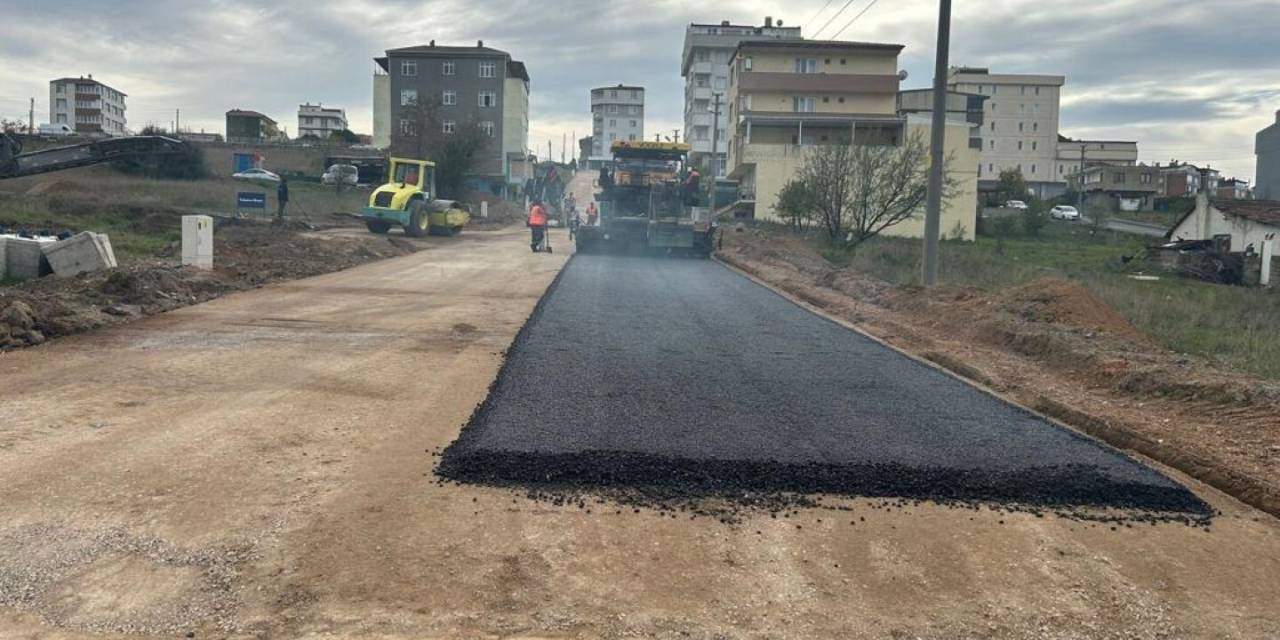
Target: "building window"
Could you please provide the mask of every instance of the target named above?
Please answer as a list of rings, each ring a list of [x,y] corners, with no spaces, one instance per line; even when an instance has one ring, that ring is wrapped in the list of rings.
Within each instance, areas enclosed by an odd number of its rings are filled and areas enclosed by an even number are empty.
[[[994,132],[996,129],[996,124],[993,120],[990,124],[990,131]]]
[[[1025,95],[1026,91],[1025,92],[1026,87],[1024,86],[1020,86],[1020,93],[1021,95]]]
[[[1040,105],[1037,103],[1033,103],[1033,114],[1037,114],[1038,115],[1040,109]]]
[[[727,82],[727,78],[721,76],[713,77],[712,85],[714,89],[722,90],[726,88]]]
[[[839,98],[838,96],[837,102],[841,104],[845,103],[846,100],[844,96],[840,96]]]
[[[442,129],[443,133],[448,134],[453,134],[456,130],[456,122],[451,120],[447,120],[442,122]]]
[[[441,65],[441,71],[442,75],[447,76],[451,76],[455,75],[456,71],[456,66],[454,61],[443,61]]]
[[[494,122],[490,121],[484,121],[480,123],[480,127],[484,134],[489,137],[493,137],[495,132],[495,126]]]
[[[1038,122],[1033,122],[1033,132],[1039,131],[1038,130]]]
[[[1033,151],[1037,150],[1038,145],[1037,141],[1032,141],[1032,149]]]
[[[709,62],[711,52],[707,49],[699,49],[696,53],[696,62]]]
[[[630,95],[631,99],[637,99],[640,97],[639,94],[639,90],[631,90]]]
[[[744,69],[748,71],[752,70],[753,58],[749,56],[744,59],[743,63]]]
[[[629,126],[633,128],[637,126],[637,120],[633,120],[630,120]]]
[[[617,123],[616,119],[610,119],[609,124],[610,128],[617,126],[616,122]]]
[[[993,173],[994,171],[994,167],[993,163],[989,163],[988,166],[988,173]]]
[[[479,77],[484,78],[495,78],[496,66],[494,62],[481,62],[479,66]]]
[[[638,115],[641,109],[637,106],[632,105],[628,107],[627,113],[630,115]]]
[[[480,107],[487,108],[496,107],[496,93],[492,92],[480,92],[478,95],[478,103]]]
[[[1023,132],[1024,130],[1024,123],[1020,122],[1019,121],[1018,128],[1019,132]]]
[[[1060,175],[1064,174],[1064,165],[1059,164],[1059,173]]]
[[[1117,184],[1125,184],[1125,174],[1121,172],[1116,172],[1114,175],[1114,182]]]
[[[1022,142],[1024,141],[1018,141],[1017,146],[1018,144],[1018,149],[1019,151],[1023,150],[1024,143]]]
[[[65,113],[57,113],[56,116],[56,123],[63,124],[67,122],[67,117]]]
[[[610,104],[608,108],[608,113],[613,114],[617,114],[618,112],[618,105],[614,104]]]
[[[401,75],[406,77],[417,76],[417,61],[413,60],[406,60],[401,62],[400,71],[401,69]]]
[[[994,151],[996,146],[996,141],[994,140],[990,140],[989,143],[989,148]]]
[[[614,99],[616,99],[617,95],[617,94],[616,90],[611,90],[607,93],[609,94],[609,98]]]
[[[65,98],[57,98],[56,101],[56,105],[58,109],[65,109],[67,106],[67,102]]]
[[[797,58],[795,61],[795,73],[806,74],[816,73],[817,60],[812,58]]]
[[[1030,171],[1033,176],[1036,172],[1036,164],[1032,164],[1031,166],[1031,170]]]
[[[802,97],[793,97],[793,110],[796,112],[808,113],[816,111],[816,101],[814,97],[808,96]]]
[[[56,87],[56,92],[59,93],[64,93],[64,91],[65,85],[61,84],[57,84]]]
[[[1143,184],[1149,184],[1152,182],[1152,178],[1151,174],[1143,173],[1140,177],[1140,182]]]
[[[636,134],[633,133],[628,135],[628,140],[631,141],[635,141],[636,139]]]
[[[1036,96],[1040,95],[1040,87],[1036,86],[1034,92]]]
[[[451,106],[456,105],[457,101],[457,95],[456,91],[452,90],[445,90],[442,95],[442,104],[447,106]]]
[[[400,119],[400,134],[408,136],[412,136],[416,135],[416,129],[413,121],[406,119]]]
[[[401,106],[416,106],[418,95],[417,90],[411,89],[401,90],[400,102]]]

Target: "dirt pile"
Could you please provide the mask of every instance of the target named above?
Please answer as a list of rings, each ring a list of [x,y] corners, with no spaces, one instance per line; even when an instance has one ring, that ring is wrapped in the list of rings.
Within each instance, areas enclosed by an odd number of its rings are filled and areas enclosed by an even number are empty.
[[[320,237],[290,229],[280,229],[257,225],[220,228],[215,237],[215,269],[208,271],[177,266],[175,258],[159,259],[68,279],[48,277],[0,289],[0,350],[39,345],[48,339],[73,334],[210,300],[230,292],[336,271],[372,261],[413,253],[418,247],[401,239],[370,235],[366,237]],[[173,245],[161,253],[173,256],[179,249]]]
[[[1044,322],[1065,325],[1088,331],[1104,332],[1135,339],[1141,338],[1142,334],[1121,314],[1078,284],[1060,278],[1043,278],[1003,292],[1001,296],[1004,310],[1030,322]]]

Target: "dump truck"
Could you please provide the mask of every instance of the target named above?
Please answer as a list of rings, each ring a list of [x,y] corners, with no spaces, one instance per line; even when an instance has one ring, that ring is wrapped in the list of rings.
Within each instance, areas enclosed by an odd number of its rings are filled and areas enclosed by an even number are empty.
[[[442,235],[456,235],[470,222],[470,214],[466,207],[455,201],[436,199],[435,163],[426,160],[390,158],[389,181],[371,194],[368,206],[360,214],[370,232],[381,234],[387,233],[394,226],[400,226],[409,237],[421,237],[429,234]]]
[[[602,170],[600,183],[601,191],[597,196],[600,211],[598,224],[580,226],[576,232],[576,245],[579,252],[608,251],[630,253],[680,254],[709,257],[713,251],[716,228],[708,208],[700,206],[701,194],[686,192],[682,186],[690,145],[653,141],[617,141],[611,146],[613,165]]]

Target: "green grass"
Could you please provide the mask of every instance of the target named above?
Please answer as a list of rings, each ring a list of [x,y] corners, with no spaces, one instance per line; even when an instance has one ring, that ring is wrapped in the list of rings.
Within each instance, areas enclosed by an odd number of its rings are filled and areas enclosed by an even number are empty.
[[[1280,380],[1280,292],[1207,283],[1161,272],[1149,262],[1135,261],[1124,265],[1120,256],[1138,256],[1146,240],[1125,234],[1106,232],[1093,238],[1083,226],[1055,221],[1046,227],[1039,238],[1018,237],[1002,239],[980,236],[976,242],[943,241],[940,256],[940,280],[943,285],[970,286],[992,291],[1016,286],[1044,277],[1061,277],[1077,281],[1162,345],[1174,351],[1204,356],[1229,366],[1273,380]],[[853,268],[899,285],[919,284],[921,245],[920,240],[880,237],[863,244],[854,254],[825,249],[815,237],[814,244],[836,266]],[[1138,269],[1161,278],[1157,281],[1138,281],[1127,276]]]

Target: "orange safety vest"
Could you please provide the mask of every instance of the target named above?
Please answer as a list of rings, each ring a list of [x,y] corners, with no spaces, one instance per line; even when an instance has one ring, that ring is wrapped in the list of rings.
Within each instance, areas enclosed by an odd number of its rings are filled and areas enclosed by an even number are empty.
[[[547,216],[545,211],[540,205],[536,205],[531,208],[528,219],[528,224],[531,226],[547,226]]]

